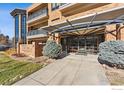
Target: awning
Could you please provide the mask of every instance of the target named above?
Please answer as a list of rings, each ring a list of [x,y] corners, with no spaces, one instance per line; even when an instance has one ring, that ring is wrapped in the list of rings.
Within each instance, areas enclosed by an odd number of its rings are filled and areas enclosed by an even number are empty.
[[[116,24],[123,23],[124,21],[124,6],[122,7],[114,8],[109,10],[96,13],[84,16],[70,20],[66,21],[68,20],[65,21],[52,26],[48,26],[41,28],[51,32],[56,33],[54,32],[67,33],[74,32],[78,30],[85,30],[83,31],[91,29],[103,28],[107,25],[112,24]],[[70,21],[71,25],[69,23]]]

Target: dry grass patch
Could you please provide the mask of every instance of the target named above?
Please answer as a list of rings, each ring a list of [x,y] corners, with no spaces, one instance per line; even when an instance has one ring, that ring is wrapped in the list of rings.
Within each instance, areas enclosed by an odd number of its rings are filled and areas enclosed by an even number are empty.
[[[11,48],[5,51],[5,53],[6,55],[11,56],[12,54],[16,54],[16,49],[15,48]]]
[[[110,67],[105,65],[104,67],[106,74],[107,77],[111,85],[124,85],[124,69],[119,69]]]

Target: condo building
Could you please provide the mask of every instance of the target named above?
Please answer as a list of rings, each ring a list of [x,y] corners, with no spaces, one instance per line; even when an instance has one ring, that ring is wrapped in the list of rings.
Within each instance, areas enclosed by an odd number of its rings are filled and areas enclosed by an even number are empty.
[[[33,4],[29,7],[26,10],[27,21],[26,22],[27,26],[24,26],[26,32],[26,28],[27,30],[27,38],[26,40],[27,44],[20,44],[19,47],[19,52],[24,53],[33,57],[41,56],[42,50],[43,47],[48,39],[53,39],[58,43],[62,45],[63,52],[64,51],[65,51],[69,53],[72,52],[76,53],[77,52],[81,49],[85,48],[88,52],[89,53],[97,53],[98,51],[98,47],[101,42],[113,40],[124,40],[124,29],[123,25],[124,17],[124,4],[122,3],[36,3],[34,4]],[[16,13],[14,10],[14,14],[12,11],[12,16],[13,14],[16,19]]]

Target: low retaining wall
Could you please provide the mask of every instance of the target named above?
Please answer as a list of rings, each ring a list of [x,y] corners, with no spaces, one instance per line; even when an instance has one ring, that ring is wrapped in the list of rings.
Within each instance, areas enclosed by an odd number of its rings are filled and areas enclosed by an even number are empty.
[[[43,45],[39,45],[39,44],[34,42],[31,44],[19,44],[18,46],[18,50],[19,52],[17,53],[23,53],[28,56],[35,58],[36,57],[42,56],[42,53]]]

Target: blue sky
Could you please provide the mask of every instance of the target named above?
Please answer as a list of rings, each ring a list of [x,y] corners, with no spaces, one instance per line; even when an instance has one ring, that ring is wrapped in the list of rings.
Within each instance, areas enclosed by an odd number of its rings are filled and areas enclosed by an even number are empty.
[[[14,20],[12,16],[11,17],[10,13],[13,9],[18,8],[25,9],[31,5],[31,3],[5,3],[7,4],[3,3],[0,3],[0,29],[1,33],[6,34],[4,35],[9,35],[9,36],[11,39],[14,35]]]

